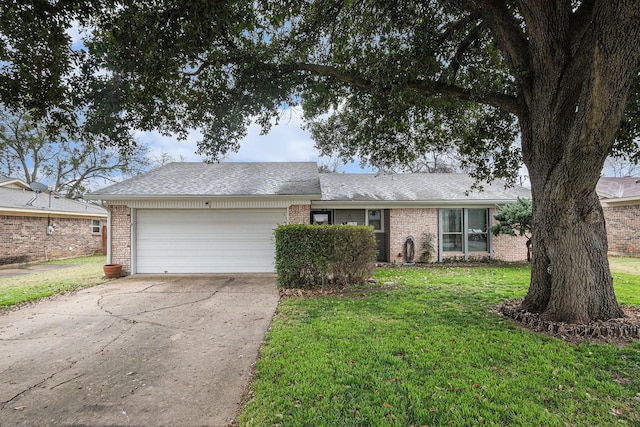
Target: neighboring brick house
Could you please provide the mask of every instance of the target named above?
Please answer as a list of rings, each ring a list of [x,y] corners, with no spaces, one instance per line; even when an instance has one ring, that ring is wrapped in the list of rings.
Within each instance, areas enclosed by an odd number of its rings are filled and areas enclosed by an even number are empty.
[[[107,213],[105,209],[83,201],[76,201],[58,197],[47,192],[39,193],[32,191],[29,185],[18,179],[0,178],[0,261],[0,265],[16,264],[86,255],[103,252],[103,226],[106,226]]]
[[[625,177],[621,178],[607,177],[601,177],[596,189],[603,207],[607,231],[609,251],[609,255],[640,257],[640,239],[638,235],[640,231],[640,177]]]
[[[110,211],[107,262],[123,264],[124,273],[177,273],[268,272],[274,269],[274,227],[287,223],[342,224],[366,224],[374,227],[379,249],[379,261],[400,263],[405,261],[404,250],[407,237],[412,236],[415,244],[415,260],[420,261],[425,233],[431,233],[435,250],[434,262],[456,257],[462,259],[482,258],[515,261],[527,260],[524,238],[505,236],[493,237],[489,231],[496,209],[521,197],[530,197],[530,191],[522,187],[506,188],[503,182],[486,185],[483,192],[469,191],[475,180],[464,174],[409,174],[387,175],[355,174],[319,174],[315,162],[249,163],[224,162],[217,164],[193,163],[171,163],[147,173],[89,194],[87,198],[106,202]]]

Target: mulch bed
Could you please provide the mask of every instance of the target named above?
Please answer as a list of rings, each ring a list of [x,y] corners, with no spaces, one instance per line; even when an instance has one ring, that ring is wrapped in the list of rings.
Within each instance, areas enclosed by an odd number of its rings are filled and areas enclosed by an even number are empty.
[[[339,295],[362,294],[373,292],[397,289],[400,286],[390,282],[386,282],[381,286],[357,287],[340,287],[330,283],[326,285],[324,290],[320,289],[288,289],[280,288],[279,291],[281,297],[315,297],[329,295]],[[369,285],[379,285],[374,281],[369,281]]]
[[[559,338],[569,342],[578,343],[588,341],[624,345],[640,340],[640,308],[621,306],[626,317],[600,322],[585,324],[575,324],[542,320],[537,313],[524,312],[519,310],[522,299],[507,301],[500,305],[497,310],[500,315],[511,319],[519,326],[530,330]]]

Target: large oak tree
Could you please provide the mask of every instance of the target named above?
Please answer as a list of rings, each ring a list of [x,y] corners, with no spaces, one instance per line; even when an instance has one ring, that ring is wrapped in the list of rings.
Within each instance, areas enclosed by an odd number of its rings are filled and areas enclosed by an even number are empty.
[[[478,178],[513,177],[522,158],[530,173],[533,198],[534,255],[530,288],[522,307],[550,319],[577,322],[614,318],[624,315],[616,302],[608,266],[605,222],[595,189],[605,159],[612,153],[637,154],[638,130],[630,106],[638,105],[638,75],[640,60],[640,0],[490,0],[390,1],[386,0],[194,1],[169,0],[112,2],[29,1],[3,2],[3,6],[19,4],[1,21],[5,45],[1,50],[0,94],[8,105],[53,106],[60,110],[68,97],[83,105],[93,119],[92,133],[109,132],[121,125],[184,135],[192,128],[200,128],[205,136],[199,147],[202,153],[215,157],[237,148],[252,119],[267,127],[291,105],[302,105],[309,122],[344,130],[346,152],[365,155],[379,165],[410,161],[425,146],[454,144]],[[57,47],[60,31],[75,15],[94,30],[86,41],[89,53],[75,56],[55,48],[50,55],[42,46]],[[6,70],[25,72],[15,61],[49,68],[20,86]],[[33,43],[42,60],[17,55]],[[27,20],[39,6],[46,9],[34,23]],[[66,66],[77,58],[79,67]],[[33,94],[44,94],[34,103]]]

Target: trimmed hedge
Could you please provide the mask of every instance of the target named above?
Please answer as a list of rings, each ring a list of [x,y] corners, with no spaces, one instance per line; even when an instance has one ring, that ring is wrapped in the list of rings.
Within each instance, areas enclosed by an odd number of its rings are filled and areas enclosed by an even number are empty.
[[[280,226],[275,230],[276,248],[276,266],[279,286],[286,288],[303,288],[308,289],[320,287],[324,283],[331,282],[339,286],[363,283],[373,275],[377,251],[377,247],[373,227],[365,226],[292,224]]]

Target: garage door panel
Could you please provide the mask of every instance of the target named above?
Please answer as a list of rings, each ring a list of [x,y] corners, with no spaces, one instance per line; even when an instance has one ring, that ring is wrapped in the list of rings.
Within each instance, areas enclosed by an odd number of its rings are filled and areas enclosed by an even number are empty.
[[[275,241],[272,230],[278,225],[286,223],[286,211],[282,209],[266,209],[262,210],[229,210],[225,211],[203,210],[141,210],[137,211],[136,232],[137,273],[206,273],[229,272],[270,272],[274,270]]]

